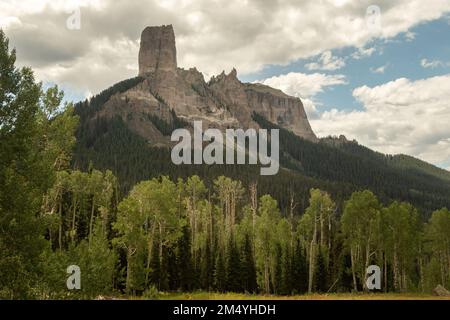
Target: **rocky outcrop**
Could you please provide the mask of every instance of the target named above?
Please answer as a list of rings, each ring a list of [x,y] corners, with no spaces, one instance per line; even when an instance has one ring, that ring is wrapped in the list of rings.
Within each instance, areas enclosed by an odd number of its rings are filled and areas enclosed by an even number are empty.
[[[439,296],[446,297],[450,297],[450,292],[441,285],[438,285],[433,291],[434,295]]]
[[[352,143],[353,144],[357,144],[359,143],[355,140],[348,140],[345,135],[340,135],[338,136],[329,136],[321,138],[320,141],[329,145],[336,147],[340,147],[344,145]]]
[[[177,67],[175,37],[172,25],[156,27],[148,27],[144,29],[141,35],[141,41],[139,55],[139,75],[144,76],[147,74],[152,73],[158,70],[165,71],[175,71]]]
[[[217,76],[211,78],[210,82],[205,82],[203,75],[196,68],[186,69],[177,68],[174,28],[170,25],[158,27],[146,27],[142,33],[139,55],[139,75],[145,79],[141,84],[110,99],[103,109],[106,115],[120,114],[123,119],[127,119],[129,127],[135,132],[149,140],[161,142],[163,138],[154,133],[154,127],[142,120],[129,120],[136,118],[140,119],[149,115],[155,115],[165,120],[170,121],[171,110],[175,111],[177,116],[189,122],[196,120],[202,120],[205,127],[213,127],[221,129],[230,128],[258,128],[258,124],[252,120],[253,111],[260,114],[270,121],[290,130],[297,135],[312,141],[318,140],[311,128],[301,100],[297,98],[289,96],[281,91],[261,84],[242,83],[237,76],[237,72],[234,68],[227,74],[223,72]]]

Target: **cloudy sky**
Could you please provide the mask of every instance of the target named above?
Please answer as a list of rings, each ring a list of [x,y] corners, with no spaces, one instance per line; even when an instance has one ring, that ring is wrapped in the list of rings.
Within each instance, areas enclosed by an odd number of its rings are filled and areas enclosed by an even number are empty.
[[[65,90],[67,99],[76,101],[96,93],[119,81],[136,75],[140,32],[148,25],[173,24],[176,34],[178,63],[180,67],[195,67],[204,73],[206,81],[212,75],[237,67],[239,79],[248,82],[263,82],[302,99],[314,130],[320,136],[345,134],[349,138],[381,152],[393,154],[406,153],[450,170],[450,0],[382,0],[362,1],[340,0],[137,0],[133,1],[123,0],[0,0],[0,25],[18,51],[18,64],[32,66],[38,78],[48,85],[56,83]]]

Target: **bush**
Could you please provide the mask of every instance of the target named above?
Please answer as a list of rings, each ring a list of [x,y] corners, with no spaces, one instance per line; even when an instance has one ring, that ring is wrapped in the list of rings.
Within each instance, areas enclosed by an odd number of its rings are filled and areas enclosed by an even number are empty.
[[[159,296],[159,292],[157,288],[153,285],[151,287],[144,291],[144,292],[142,296],[144,299],[149,300],[158,300]]]

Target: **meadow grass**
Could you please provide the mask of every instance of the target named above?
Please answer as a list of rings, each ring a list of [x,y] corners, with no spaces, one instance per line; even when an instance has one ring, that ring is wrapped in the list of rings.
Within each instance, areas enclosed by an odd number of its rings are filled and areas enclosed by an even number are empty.
[[[311,294],[288,296],[264,295],[250,294],[228,293],[195,292],[193,293],[159,293],[159,299],[164,300],[450,300],[450,297],[440,297],[429,294],[413,293],[341,293],[319,294]]]

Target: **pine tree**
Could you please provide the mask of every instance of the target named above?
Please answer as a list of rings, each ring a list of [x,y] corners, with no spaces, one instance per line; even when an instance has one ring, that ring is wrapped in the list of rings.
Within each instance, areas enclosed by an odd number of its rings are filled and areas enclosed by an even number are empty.
[[[202,250],[200,276],[201,288],[208,290],[210,290],[212,286],[213,272],[213,267],[212,258],[211,260],[212,255],[210,247],[210,243],[209,239],[207,239],[205,247],[203,251]]]
[[[291,258],[289,250],[288,251],[286,247],[283,251],[282,249],[280,265],[281,269],[281,283],[279,292],[284,295],[288,295],[292,293],[293,288],[291,268]]]
[[[306,257],[304,250],[301,246],[298,240],[295,246],[294,255],[292,261],[292,273],[291,271],[292,276],[293,292],[300,294],[307,292],[308,286],[308,269]]]
[[[217,255],[215,263],[214,282],[215,289],[219,292],[224,292],[226,288],[226,274],[225,263],[224,258],[220,250]]]
[[[351,292],[353,284],[352,282],[351,259],[350,254],[346,253],[344,253],[340,258],[338,273],[339,277],[339,290],[341,290],[347,292]]]
[[[41,84],[36,82],[32,70],[26,67],[19,69],[15,67],[16,57],[16,50],[9,50],[9,41],[0,29],[0,230],[0,298],[30,298],[37,292],[31,287],[40,285],[40,257],[47,244],[43,235],[45,231],[43,217],[37,214],[42,207],[44,195],[54,182],[56,171],[66,169],[70,160],[71,149],[75,141],[73,133],[77,125],[77,118],[72,116],[72,106],[61,107],[63,95],[56,86],[43,92]]]
[[[272,284],[274,293],[279,295],[283,294],[282,269],[282,249],[280,244],[276,242],[275,246],[275,250],[276,252],[274,262],[274,275],[272,280],[273,282]]]
[[[180,274],[179,278],[180,284],[180,289],[184,291],[191,291],[193,287],[193,268],[191,252],[191,238],[190,229],[187,225],[183,227],[182,233],[182,237],[178,240],[178,254],[179,270]]]
[[[175,247],[171,247],[167,249],[167,255],[166,259],[168,279],[168,286],[169,290],[174,291],[178,289],[179,289],[180,277],[179,261],[178,261],[175,249],[176,249],[176,245]]]
[[[227,251],[226,266],[226,284],[225,286],[227,291],[234,292],[238,292],[242,291],[241,274],[239,251],[237,247],[236,241],[232,235],[229,240]]]
[[[324,256],[324,254],[322,250],[321,249],[318,253],[317,257],[315,284],[314,286],[316,291],[320,293],[326,293],[328,290],[328,270]]]
[[[160,281],[159,290],[162,291],[167,291],[169,287],[169,267],[168,262],[169,264],[168,257],[168,250],[164,250],[160,260],[160,272],[159,270],[160,276]]]
[[[243,286],[244,290],[251,293],[256,292],[257,288],[256,270],[255,265],[254,256],[250,236],[246,233],[244,240],[243,248],[241,258],[241,277],[243,282]]]
[[[153,245],[152,254],[150,262],[150,283],[154,285],[156,288],[161,289],[161,267],[159,253],[158,249],[159,247],[159,240],[154,240]]]

